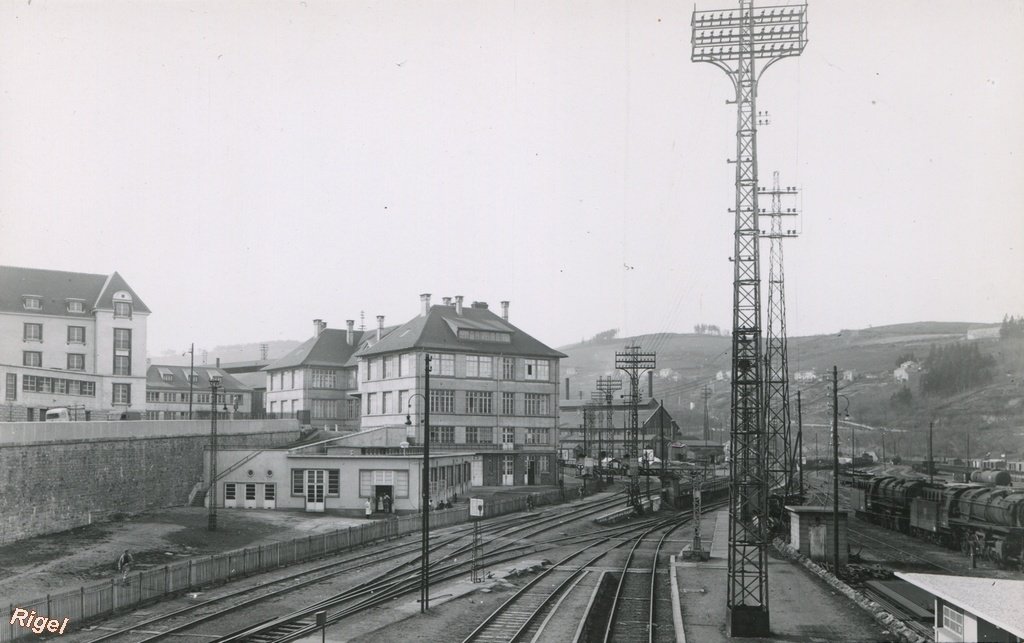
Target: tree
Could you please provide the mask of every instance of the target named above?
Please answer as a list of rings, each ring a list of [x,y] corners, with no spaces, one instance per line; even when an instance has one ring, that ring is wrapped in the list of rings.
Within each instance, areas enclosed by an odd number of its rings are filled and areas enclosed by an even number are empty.
[[[927,395],[946,396],[954,395],[991,382],[994,376],[995,358],[990,355],[982,355],[978,343],[955,343],[945,346],[933,346],[924,364],[925,371],[921,379],[921,391]]]
[[[1000,339],[1003,340],[1024,337],[1024,316],[1016,318],[1012,316],[1005,315],[1000,328]]]

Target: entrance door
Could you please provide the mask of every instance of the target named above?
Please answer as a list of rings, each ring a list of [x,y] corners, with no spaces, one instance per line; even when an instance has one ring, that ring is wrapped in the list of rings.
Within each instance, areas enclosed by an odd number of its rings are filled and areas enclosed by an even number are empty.
[[[514,486],[514,456],[503,456],[502,484],[504,486]]]
[[[476,456],[471,462],[471,486],[483,486],[484,483],[483,478],[483,462],[482,457]]]
[[[257,507],[256,494],[256,483],[245,483],[245,490],[244,507],[247,509],[253,509]]]
[[[389,485],[375,485],[374,489],[375,503],[375,510],[379,512],[390,513],[393,511],[393,506],[394,494],[393,487]]]
[[[224,488],[224,507],[228,508],[232,508],[236,506],[236,483],[225,483]]]
[[[323,512],[325,508],[324,496],[325,496],[325,470],[305,470],[304,473],[306,494],[305,511],[310,512]]]
[[[276,488],[275,484],[267,483],[264,485],[263,508],[266,509],[276,509]]]
[[[535,485],[535,463],[532,459],[527,462],[526,485]]]

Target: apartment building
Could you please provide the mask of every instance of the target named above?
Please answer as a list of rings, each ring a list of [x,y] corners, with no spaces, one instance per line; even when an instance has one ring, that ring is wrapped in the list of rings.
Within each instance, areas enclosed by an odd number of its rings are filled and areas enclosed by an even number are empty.
[[[0,375],[4,405],[0,412],[0,420],[43,420],[47,409],[67,407],[77,419],[97,419],[144,411],[146,390],[146,325],[150,310],[117,271],[108,275],[0,266]]]
[[[220,419],[247,419],[252,417],[253,394],[251,389],[225,370],[204,365],[192,367],[187,366],[151,364],[147,370],[145,419],[158,420],[205,419],[210,418],[215,408]],[[220,377],[216,402],[212,398],[211,377]]]

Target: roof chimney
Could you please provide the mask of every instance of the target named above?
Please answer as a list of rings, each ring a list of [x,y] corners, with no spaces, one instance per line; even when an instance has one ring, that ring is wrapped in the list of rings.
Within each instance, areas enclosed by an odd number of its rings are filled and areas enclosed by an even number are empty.
[[[220,367],[221,358],[217,356],[216,361],[216,368],[219,369]]]
[[[463,296],[459,295],[454,297],[456,304],[456,314],[461,315],[463,306]]]
[[[321,324],[322,320],[320,319],[313,319],[314,331],[314,337],[318,336],[322,330]]]
[[[501,301],[500,303],[502,311],[502,319],[508,322],[509,301]]]
[[[377,341],[380,341],[383,333],[385,315],[378,315],[376,316],[378,323],[377,333],[376,337]]]
[[[450,297],[444,297],[442,298],[443,302],[443,305],[448,306],[450,306],[452,302],[452,298]]]
[[[354,320],[346,320],[347,331],[346,332],[346,340],[348,345],[352,345],[354,340]]]
[[[430,299],[431,295],[429,293],[425,293],[420,295],[421,305],[421,315],[425,316],[429,313],[430,305]]]

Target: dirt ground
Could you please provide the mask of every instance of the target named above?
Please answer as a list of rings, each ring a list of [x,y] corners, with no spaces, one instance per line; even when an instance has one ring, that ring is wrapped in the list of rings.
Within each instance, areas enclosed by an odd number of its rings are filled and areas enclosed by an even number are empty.
[[[207,531],[208,511],[200,507],[177,507],[148,513],[114,522],[100,523],[0,546],[0,605],[32,599],[111,577],[116,574],[116,561],[125,548],[131,550],[137,569],[163,565],[189,558],[251,546],[270,543],[362,524],[364,520],[286,510],[260,511],[237,509],[218,510],[218,529],[214,532]]]

